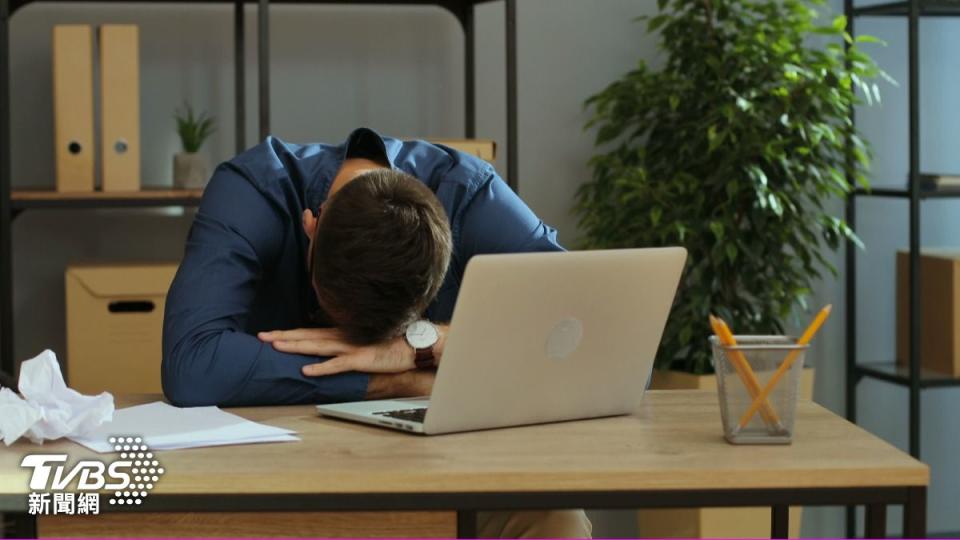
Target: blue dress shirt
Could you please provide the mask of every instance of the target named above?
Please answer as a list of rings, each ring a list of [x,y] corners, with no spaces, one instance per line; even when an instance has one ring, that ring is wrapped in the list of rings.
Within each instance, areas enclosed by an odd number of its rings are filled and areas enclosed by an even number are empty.
[[[454,250],[444,284],[424,315],[433,321],[450,321],[467,261],[475,254],[561,250],[555,230],[543,223],[502,180],[487,162],[450,148],[421,141],[402,141],[381,136],[365,128],[354,131],[344,144],[290,144],[273,137],[218,167],[208,183],[186,243],[185,254],[167,297],[163,329],[162,383],[165,396],[177,406],[219,405],[224,406],[339,402],[361,400],[365,395],[369,374],[353,372],[321,377],[306,377],[300,367],[325,359],[279,352],[256,338],[256,332],[317,326],[312,317],[318,307],[306,267],[308,241],[300,221],[304,209],[316,210],[326,198],[332,182],[352,144],[359,139],[377,141],[390,165],[421,180],[435,193],[450,219]]]

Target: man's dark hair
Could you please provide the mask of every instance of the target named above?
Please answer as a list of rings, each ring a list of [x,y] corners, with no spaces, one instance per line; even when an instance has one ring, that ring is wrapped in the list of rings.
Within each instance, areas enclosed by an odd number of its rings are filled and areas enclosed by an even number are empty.
[[[350,341],[357,344],[375,343],[397,335],[407,323],[417,319],[436,295],[443,282],[451,256],[452,240],[447,216],[434,193],[421,182],[408,174],[388,169],[379,169],[361,174],[345,185],[324,204],[313,246],[311,275],[321,306],[334,320]]]

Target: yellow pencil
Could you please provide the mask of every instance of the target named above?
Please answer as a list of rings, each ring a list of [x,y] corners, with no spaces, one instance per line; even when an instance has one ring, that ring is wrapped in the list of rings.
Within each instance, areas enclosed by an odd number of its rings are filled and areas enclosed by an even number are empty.
[[[761,406],[786,372],[790,369],[802,349],[796,349],[791,351],[778,369],[771,378],[763,389],[759,396],[755,397],[753,402],[750,407],[741,418],[738,429],[743,429]],[[826,305],[818,314],[797,342],[798,345],[807,345],[826,320],[832,309],[832,305]]]
[[[761,391],[760,385],[749,363],[740,351],[736,350],[727,351],[727,356],[738,375],[741,379],[752,398],[756,400]],[[734,348],[737,344],[736,340],[731,330],[723,319],[710,315],[710,322],[715,334],[723,345]],[[764,403],[764,406],[760,409],[762,417],[769,427],[780,432],[782,428],[779,419],[769,403]]]

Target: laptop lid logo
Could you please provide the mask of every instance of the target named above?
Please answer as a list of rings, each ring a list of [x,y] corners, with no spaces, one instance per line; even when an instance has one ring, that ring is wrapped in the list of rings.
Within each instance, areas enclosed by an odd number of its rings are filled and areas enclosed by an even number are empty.
[[[562,360],[566,358],[576,350],[582,340],[583,334],[583,326],[580,319],[569,317],[557,322],[548,334],[546,342],[546,353],[548,358],[555,360]]]

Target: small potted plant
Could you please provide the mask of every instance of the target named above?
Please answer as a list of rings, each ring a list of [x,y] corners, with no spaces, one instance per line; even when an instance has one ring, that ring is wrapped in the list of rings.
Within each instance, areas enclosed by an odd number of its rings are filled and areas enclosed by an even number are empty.
[[[179,188],[190,189],[202,188],[208,180],[209,168],[206,157],[199,153],[200,148],[209,136],[215,131],[213,118],[208,116],[203,112],[196,116],[190,104],[185,102],[183,111],[178,110],[174,115],[177,125],[177,131],[181,140],[183,151],[174,155],[174,185]]]

